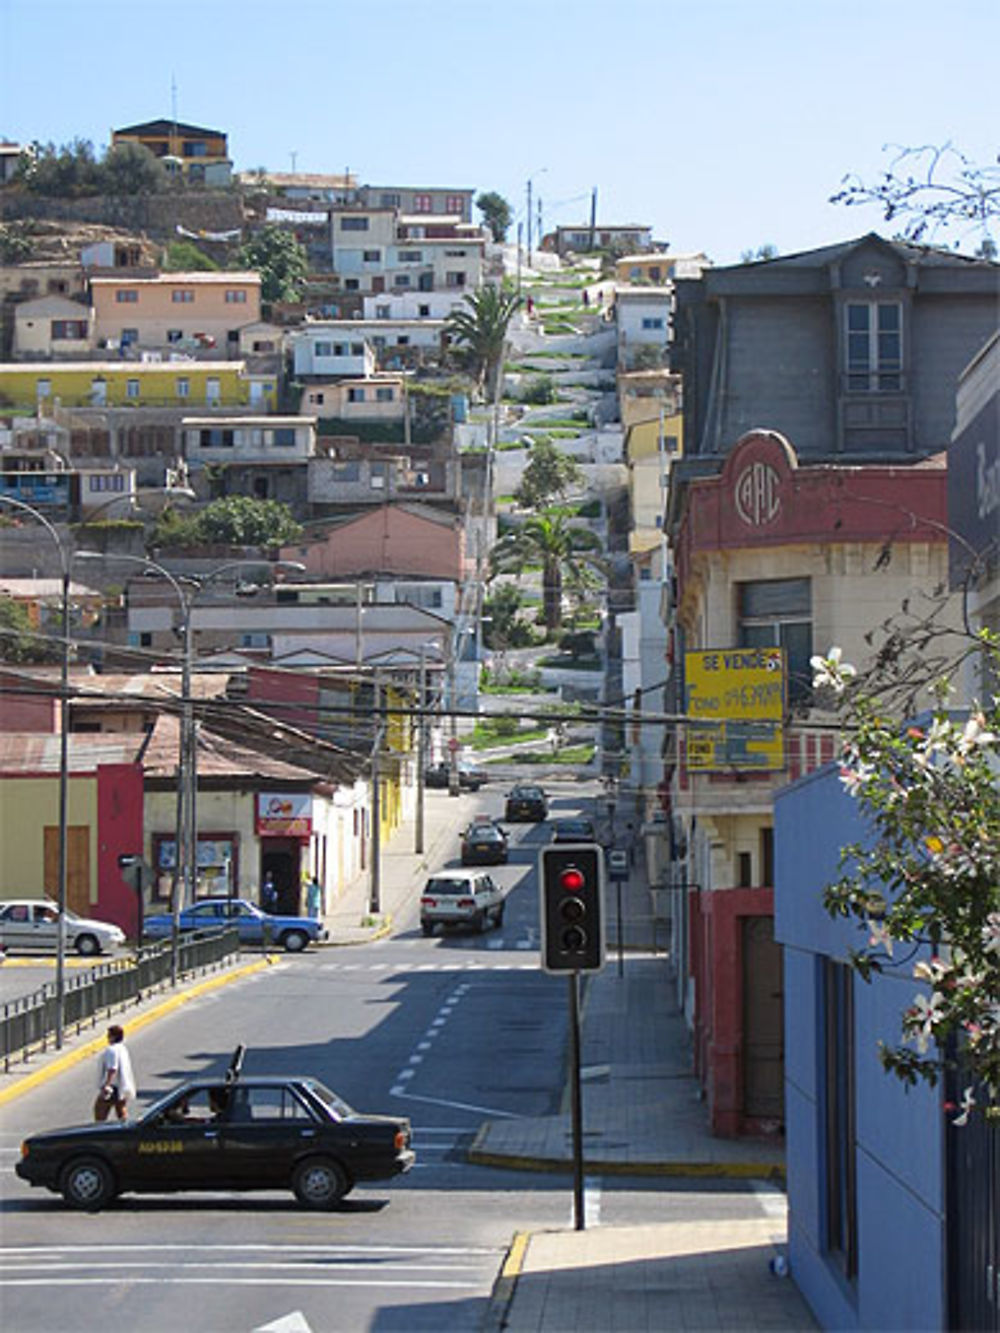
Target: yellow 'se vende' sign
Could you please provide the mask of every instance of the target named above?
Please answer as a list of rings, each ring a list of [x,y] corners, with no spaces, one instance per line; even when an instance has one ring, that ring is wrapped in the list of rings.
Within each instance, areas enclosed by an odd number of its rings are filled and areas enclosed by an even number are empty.
[[[785,673],[784,650],[780,648],[736,648],[689,651],[685,653],[686,712],[689,719],[698,721],[761,720],[782,721],[785,709]]]

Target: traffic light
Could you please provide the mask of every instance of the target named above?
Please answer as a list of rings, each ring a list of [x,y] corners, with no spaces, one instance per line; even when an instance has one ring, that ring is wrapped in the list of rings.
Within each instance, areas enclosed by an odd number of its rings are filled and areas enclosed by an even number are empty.
[[[540,851],[541,920],[542,964],[547,972],[598,971],[603,967],[605,950],[603,908],[604,872],[604,851],[597,843],[550,845]]]

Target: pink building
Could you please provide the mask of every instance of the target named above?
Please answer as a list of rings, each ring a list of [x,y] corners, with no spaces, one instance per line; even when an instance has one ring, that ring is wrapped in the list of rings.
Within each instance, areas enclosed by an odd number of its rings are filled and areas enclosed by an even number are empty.
[[[329,530],[322,538],[307,545],[293,545],[282,549],[281,558],[305,563],[307,579],[326,581],[377,573],[445,579],[461,584],[469,572],[462,524],[455,515],[415,504],[387,504],[345,520]]]

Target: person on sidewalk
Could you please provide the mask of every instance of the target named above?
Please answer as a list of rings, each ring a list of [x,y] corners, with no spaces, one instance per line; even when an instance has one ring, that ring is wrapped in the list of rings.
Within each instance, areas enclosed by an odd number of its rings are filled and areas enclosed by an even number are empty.
[[[124,1031],[120,1025],[111,1025],[107,1032],[107,1047],[101,1052],[98,1065],[98,1091],[94,1106],[94,1119],[99,1122],[106,1121],[113,1106],[119,1121],[125,1121],[128,1117],[128,1103],[135,1097],[136,1088],[130,1054],[124,1042]]]
[[[278,905],[278,894],[272,872],[266,872],[261,892],[261,904],[264,911],[270,914],[276,912]]]
[[[306,892],[307,900],[307,915],[312,918],[318,918],[320,914],[322,892],[317,876],[314,874],[308,879]]]

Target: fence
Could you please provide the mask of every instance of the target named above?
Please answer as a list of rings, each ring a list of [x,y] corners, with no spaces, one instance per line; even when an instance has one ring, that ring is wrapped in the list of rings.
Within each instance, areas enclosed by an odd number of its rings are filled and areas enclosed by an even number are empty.
[[[172,970],[171,941],[143,948],[127,959],[118,959],[96,966],[83,976],[67,978],[64,995],[64,1032],[80,1032],[86,1025],[95,1026],[101,1015],[137,1002],[150,993],[169,986]],[[46,1051],[55,1038],[57,997],[54,983],[47,983],[42,987],[2,1006],[0,1013],[0,1058],[7,1073],[15,1059],[27,1059],[33,1052]],[[179,979],[225,966],[239,951],[239,935],[235,929],[180,937],[177,974]]]

